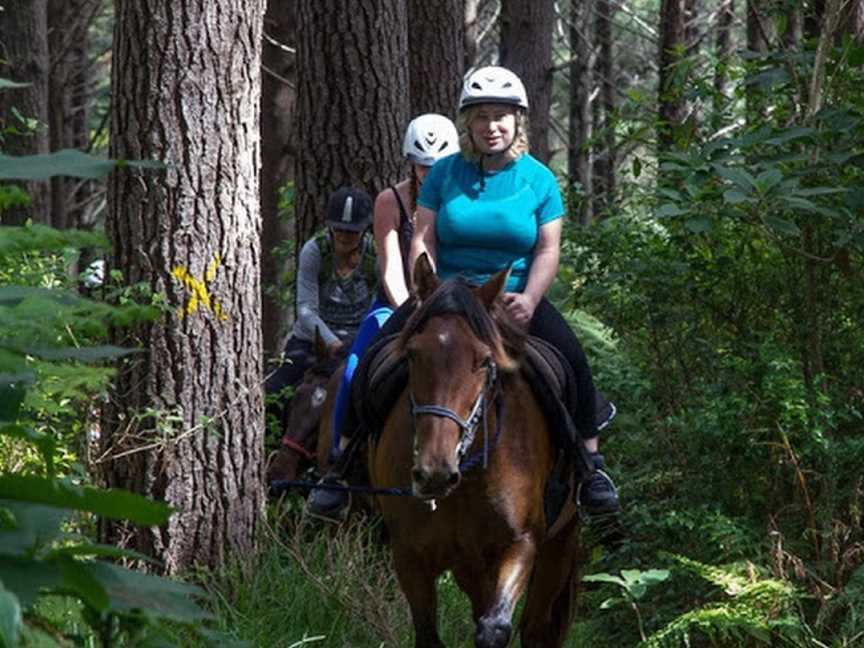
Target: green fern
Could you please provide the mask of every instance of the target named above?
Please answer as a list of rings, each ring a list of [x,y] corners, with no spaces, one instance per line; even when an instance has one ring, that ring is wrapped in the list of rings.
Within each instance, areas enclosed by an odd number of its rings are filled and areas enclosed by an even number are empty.
[[[720,588],[728,600],[708,604],[679,616],[639,645],[643,648],[666,648],[690,645],[692,636],[700,636],[718,645],[729,646],[744,646],[758,644],[771,645],[778,641],[788,645],[801,645],[805,631],[795,607],[803,595],[788,582],[761,576],[752,563],[712,566],[678,555],[672,557],[681,567]]]

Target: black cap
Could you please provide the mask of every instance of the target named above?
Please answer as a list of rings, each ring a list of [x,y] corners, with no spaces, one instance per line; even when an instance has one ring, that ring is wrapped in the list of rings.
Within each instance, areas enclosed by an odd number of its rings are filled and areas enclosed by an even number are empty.
[[[343,187],[332,193],[328,201],[326,219],[326,223],[333,228],[354,231],[361,231],[367,228],[371,220],[372,210],[372,201],[369,195],[363,190],[350,187]]]

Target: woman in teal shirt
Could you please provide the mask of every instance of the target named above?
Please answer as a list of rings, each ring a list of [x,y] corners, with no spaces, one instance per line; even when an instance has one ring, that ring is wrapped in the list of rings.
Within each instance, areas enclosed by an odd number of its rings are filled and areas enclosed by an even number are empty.
[[[592,514],[614,513],[620,508],[617,492],[598,451],[599,429],[596,418],[596,394],[588,362],[570,326],[544,296],[558,271],[564,206],[554,173],[528,153],[527,127],[527,96],[520,78],[503,67],[485,67],[477,70],[465,78],[460,102],[461,152],[443,159],[429,172],[418,199],[417,223],[411,251],[411,265],[424,252],[432,258],[440,278],[460,275],[479,285],[504,268],[513,268],[503,297],[510,315],[533,335],[542,338],[560,350],[569,361],[577,379],[578,407],[573,416],[587,450],[591,453],[597,471],[580,487],[580,504]]]

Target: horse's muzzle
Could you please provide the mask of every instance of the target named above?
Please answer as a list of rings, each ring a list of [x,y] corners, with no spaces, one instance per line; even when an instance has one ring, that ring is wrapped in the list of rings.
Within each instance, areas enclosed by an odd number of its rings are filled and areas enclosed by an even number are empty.
[[[457,487],[461,479],[461,474],[458,469],[452,469],[448,467],[442,467],[432,470],[415,466],[412,470],[412,485],[415,496],[423,499],[444,498]]]

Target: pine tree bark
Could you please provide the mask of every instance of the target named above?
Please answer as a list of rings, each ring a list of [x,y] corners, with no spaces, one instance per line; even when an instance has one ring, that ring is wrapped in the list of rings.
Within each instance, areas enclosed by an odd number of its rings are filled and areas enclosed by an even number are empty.
[[[358,0],[348,3],[337,0],[300,0],[298,28],[298,144],[295,236],[298,246],[322,226],[328,195],[342,185],[354,185],[374,195],[403,176],[404,166],[401,151],[401,138],[408,119],[407,8],[404,3],[385,0]]]
[[[279,190],[285,184],[294,182],[296,150],[296,27],[297,1],[269,0],[264,25],[265,38],[262,46],[261,95],[261,170],[260,181],[261,203],[261,267],[263,348],[266,357],[274,357],[281,352],[287,328],[289,310],[277,296],[282,287],[286,260],[279,257],[277,247],[291,237],[293,223],[281,221],[279,210]],[[295,49],[287,52],[286,47]]]
[[[568,142],[568,201],[571,213],[578,210],[579,222],[584,225],[590,224],[592,215],[592,175],[590,171],[590,150],[587,144],[592,137],[591,83],[593,64],[592,65],[591,13],[590,4],[577,1],[570,2],[569,39],[571,56],[569,67],[570,92]]]
[[[681,61],[681,55],[686,47],[684,19],[685,15],[685,0],[661,0],[660,33],[658,107],[659,118],[658,131],[658,149],[661,153],[674,147],[676,130],[681,127],[684,117],[685,105],[682,91],[672,83],[676,65]]]
[[[89,148],[89,120],[93,74],[89,48],[89,31],[95,16],[101,7],[103,0],[49,0],[48,13],[50,68],[48,115],[50,138],[50,149],[54,151],[70,148],[85,150]],[[51,179],[51,223],[56,229],[88,227],[93,224],[85,222],[83,206],[92,191],[92,182],[83,180],[58,177]]]
[[[260,63],[264,0],[182,0],[116,0],[112,79],[113,97],[110,155],[115,158],[160,159],[169,165],[165,172],[119,172],[110,177],[108,230],[114,249],[111,266],[121,271],[127,284],[142,283],[164,296],[168,307],[157,320],[113,337],[117,343],[142,349],[121,364],[102,426],[105,485],[125,488],[168,502],[176,511],[165,528],[137,529],[103,520],[100,531],[103,541],[140,550],[161,560],[167,573],[176,573],[195,563],[218,567],[230,553],[248,556],[254,550],[264,504],[261,470],[263,447],[259,270],[260,234],[258,182],[259,156]]]
[[[465,47],[463,9],[463,0],[408,0],[408,35],[410,94],[410,117],[431,112],[435,112],[452,118],[456,111],[464,69]]]
[[[502,0],[500,20],[500,64],[510,69],[520,77],[526,88],[529,104],[529,138],[532,155],[544,163],[549,161],[550,150],[548,138],[550,119],[552,80],[551,49],[555,9],[553,0]]]
[[[593,161],[593,205],[594,219],[603,218],[614,203],[615,181],[615,135],[612,120],[615,109],[615,78],[613,44],[611,30],[612,10],[611,3],[607,0],[598,0],[595,4],[595,45],[598,49],[598,54],[594,68],[594,77],[599,88],[599,101],[594,101],[594,132],[600,135],[594,146]]]
[[[47,0],[7,0],[3,4],[0,16],[0,77],[30,85],[26,87],[0,91],[0,131],[6,131],[1,145],[4,153],[12,155],[30,155],[43,154],[49,152],[48,111],[49,58],[47,34]],[[30,218],[39,223],[50,224],[50,183],[46,180],[20,183],[31,197],[30,206],[9,208],[0,217],[5,224],[21,224]],[[26,125],[13,112],[18,112],[24,120],[36,120],[36,130],[30,133]]]

